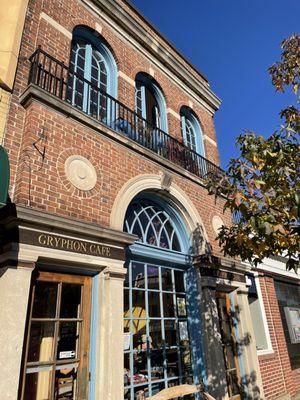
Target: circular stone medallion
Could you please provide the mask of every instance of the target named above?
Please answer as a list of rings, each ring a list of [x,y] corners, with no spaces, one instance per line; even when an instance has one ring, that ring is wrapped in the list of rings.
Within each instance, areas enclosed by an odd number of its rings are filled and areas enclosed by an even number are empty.
[[[217,236],[219,233],[220,228],[224,225],[224,223],[220,216],[215,215],[212,219],[212,224],[214,231],[216,234]]]
[[[97,175],[96,171],[94,167],[89,160],[82,156],[78,155],[73,155],[68,158],[65,162],[65,173],[69,181],[78,189],[83,191],[87,191],[92,190],[95,186],[97,182]]]

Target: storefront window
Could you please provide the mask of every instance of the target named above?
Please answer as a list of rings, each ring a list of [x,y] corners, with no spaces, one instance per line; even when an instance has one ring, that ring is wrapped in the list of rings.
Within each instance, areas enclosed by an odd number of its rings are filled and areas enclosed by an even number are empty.
[[[125,362],[124,373],[125,399],[138,399],[139,390],[147,397],[155,394],[166,387],[182,383],[192,383],[192,376],[190,346],[188,327],[185,287],[184,282],[184,271],[165,267],[132,261],[128,268],[128,277],[125,288],[124,317],[124,358]]]
[[[164,206],[158,202],[143,198],[134,200],[128,208],[123,229],[138,236],[138,241],[131,248],[124,288],[124,399],[129,400],[137,400],[151,396],[170,386],[193,382],[193,377],[185,281],[185,277],[188,266],[184,253],[185,233],[181,231],[180,223],[170,207]]]
[[[276,294],[279,306],[281,318],[285,335],[291,366],[292,369],[296,369],[300,368],[300,286],[293,284],[279,281],[275,281]]]

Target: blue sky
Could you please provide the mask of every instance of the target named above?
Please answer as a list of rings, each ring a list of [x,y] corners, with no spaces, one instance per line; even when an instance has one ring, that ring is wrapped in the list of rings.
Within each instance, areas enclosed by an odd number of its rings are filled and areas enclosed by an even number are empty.
[[[276,94],[267,71],[268,67],[280,57],[280,42],[293,33],[300,33],[300,0],[188,0],[184,1],[174,0],[132,0],[132,4],[137,7],[148,20],[162,33],[201,71],[208,77],[212,89],[222,100],[221,109],[216,113],[215,121],[222,167],[226,167],[230,158],[239,156],[235,146],[235,137],[245,129],[249,129],[268,137],[280,125],[279,111],[294,100],[291,95]]]

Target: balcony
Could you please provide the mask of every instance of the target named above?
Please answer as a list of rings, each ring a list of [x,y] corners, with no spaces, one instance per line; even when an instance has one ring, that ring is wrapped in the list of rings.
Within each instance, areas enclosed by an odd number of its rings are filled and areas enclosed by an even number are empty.
[[[138,144],[162,157],[168,161],[203,179],[209,175],[219,175],[224,172],[217,166],[160,129],[154,126],[135,112],[84,78],[79,74],[74,72],[63,63],[57,60],[45,52],[39,47],[32,55],[29,60],[31,64],[29,79],[29,84],[34,84],[54,96],[58,98],[121,135],[125,136]]]

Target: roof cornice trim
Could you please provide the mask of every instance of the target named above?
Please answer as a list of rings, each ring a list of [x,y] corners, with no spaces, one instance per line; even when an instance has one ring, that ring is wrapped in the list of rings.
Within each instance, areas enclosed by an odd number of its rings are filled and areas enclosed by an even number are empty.
[[[221,101],[213,92],[210,88],[207,79],[198,71],[158,32],[157,33],[163,40],[159,43],[139,24],[137,20],[127,13],[125,9],[114,0],[89,0],[98,7],[100,12],[106,14],[121,27],[140,44],[153,56],[156,58],[165,66],[196,94],[201,98],[215,111],[219,109]],[[199,80],[185,68],[184,64],[182,63],[173,56],[167,48],[169,46],[177,53],[179,58],[180,58],[194,70],[199,76]],[[132,5],[127,2],[125,3],[132,8],[153,30],[157,31]]]

